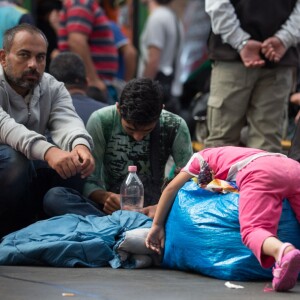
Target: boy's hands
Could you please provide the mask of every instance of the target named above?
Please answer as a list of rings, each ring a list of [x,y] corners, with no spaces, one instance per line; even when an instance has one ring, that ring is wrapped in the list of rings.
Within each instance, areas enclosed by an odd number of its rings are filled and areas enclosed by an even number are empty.
[[[146,245],[146,247],[154,251],[160,255],[162,254],[162,250],[164,249],[165,237],[165,233],[164,226],[152,225],[152,227],[149,232],[145,241]]]
[[[107,214],[111,214],[115,211],[120,210],[120,196],[121,195],[110,192],[109,192],[102,190],[95,190],[94,193],[93,191],[89,197],[89,198],[96,203],[103,205],[103,211]]]
[[[148,216],[148,217],[153,219],[154,218],[157,206],[158,205],[155,205],[151,206],[145,207],[142,209],[142,213]]]
[[[102,203],[103,205],[103,211],[107,214],[112,214],[113,212],[121,209],[120,202],[120,196],[121,195],[110,192],[107,192],[106,195],[104,202]]]

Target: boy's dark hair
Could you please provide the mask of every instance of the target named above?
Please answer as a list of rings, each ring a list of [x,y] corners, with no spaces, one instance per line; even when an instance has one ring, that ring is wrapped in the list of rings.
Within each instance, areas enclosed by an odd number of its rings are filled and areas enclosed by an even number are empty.
[[[146,125],[156,121],[159,119],[163,106],[163,91],[161,86],[158,81],[154,81],[148,78],[140,78],[131,80],[127,83],[122,92],[120,98],[119,105],[121,117],[128,122],[130,122],[136,125]]]
[[[62,52],[55,57],[51,62],[49,66],[49,73],[55,77],[59,81],[64,82],[67,88],[75,88],[86,89],[87,87],[86,72],[84,63],[80,56],[75,53],[71,52]]]
[[[32,34],[40,34],[44,39],[46,43],[46,44],[48,48],[48,42],[47,38],[43,32],[38,28],[30,24],[26,23],[20,23],[22,24],[13,27],[5,31],[3,38],[3,49],[7,52],[9,52],[12,46],[15,36],[18,32],[25,31],[26,31]]]

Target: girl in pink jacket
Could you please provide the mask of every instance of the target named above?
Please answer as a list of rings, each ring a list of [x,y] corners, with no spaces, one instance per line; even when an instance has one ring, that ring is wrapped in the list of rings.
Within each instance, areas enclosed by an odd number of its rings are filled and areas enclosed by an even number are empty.
[[[295,287],[300,269],[300,251],[291,244],[281,242],[277,236],[278,224],[281,216],[283,199],[288,198],[291,206],[296,215],[297,219],[300,223],[300,187],[299,183],[300,173],[300,164],[280,153],[272,153],[257,149],[227,146],[215,148],[208,148],[194,154],[188,163],[165,189],[162,194],[154,218],[152,227],[147,237],[146,246],[160,254],[164,246],[165,233],[164,226],[166,218],[178,191],[191,177],[198,177],[199,186],[205,187],[213,178],[230,181],[235,181],[239,191],[239,219],[243,243],[254,253],[262,267],[269,268],[276,262],[273,271],[273,289],[277,291],[285,291]]]

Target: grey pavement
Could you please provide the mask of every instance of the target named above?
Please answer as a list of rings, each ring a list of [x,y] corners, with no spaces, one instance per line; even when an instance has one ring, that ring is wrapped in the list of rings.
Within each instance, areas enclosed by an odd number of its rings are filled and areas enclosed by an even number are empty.
[[[202,276],[198,274],[189,273],[180,271],[157,269],[133,269],[135,270],[104,268],[63,268],[39,267],[0,266],[0,300],[53,300],[60,299],[64,300],[87,299],[112,300],[154,300],[159,299],[174,300],[178,299],[191,300],[216,300],[220,299],[225,300],[255,300],[300,299],[300,281],[292,291],[285,293],[276,293],[272,291],[266,291],[266,287],[270,287],[270,282],[265,281],[251,282],[230,282],[245,287],[242,289],[230,289],[224,285],[226,281]]]

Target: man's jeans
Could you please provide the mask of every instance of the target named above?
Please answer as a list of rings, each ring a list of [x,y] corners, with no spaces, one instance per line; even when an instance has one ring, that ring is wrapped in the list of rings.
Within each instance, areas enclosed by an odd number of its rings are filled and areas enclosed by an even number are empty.
[[[70,188],[56,187],[49,190],[46,194],[44,198],[43,205],[45,213],[50,217],[62,215],[69,213],[77,214],[83,216],[91,215],[95,215],[101,217],[105,215],[101,210],[101,207],[95,203],[84,197],[78,192],[75,190]]]
[[[53,169],[49,168],[46,162],[42,161],[30,161],[21,153],[13,149],[7,145],[0,144],[0,238],[4,235],[28,225],[33,222],[41,218],[43,214],[42,209],[42,202],[44,194],[51,188],[55,186],[65,186],[74,188],[81,192],[83,186],[83,182],[78,175],[68,180],[63,180]]]
[[[31,182],[35,172],[33,163],[27,159],[24,155],[14,150],[10,147],[6,145],[0,145],[0,189],[1,193],[0,198],[0,237],[7,233],[23,226],[30,217],[27,211],[31,211],[31,207],[29,189]]]

